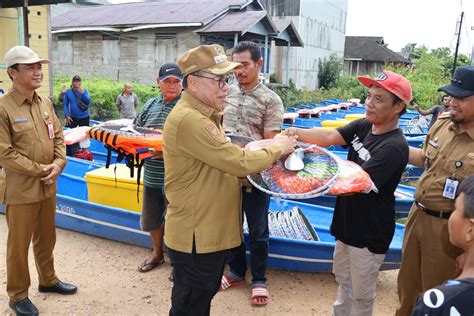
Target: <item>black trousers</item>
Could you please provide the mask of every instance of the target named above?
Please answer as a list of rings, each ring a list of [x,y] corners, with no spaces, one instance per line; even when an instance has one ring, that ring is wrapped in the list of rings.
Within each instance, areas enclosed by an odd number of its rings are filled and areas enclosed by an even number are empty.
[[[183,316],[188,315],[199,316],[210,315],[210,308],[212,299],[218,291],[220,286],[225,264],[229,251],[227,250],[217,252],[202,254],[196,254],[193,249],[193,253],[183,253],[169,248],[169,256],[174,269],[173,272],[173,286],[171,299],[172,305],[168,315],[173,316]]]
[[[91,117],[80,118],[76,118],[72,117],[72,121],[71,123],[66,125],[66,127],[73,128],[79,126],[89,126],[90,118]],[[74,156],[80,149],[79,143],[77,143],[70,145],[66,145],[66,152],[67,156]]]

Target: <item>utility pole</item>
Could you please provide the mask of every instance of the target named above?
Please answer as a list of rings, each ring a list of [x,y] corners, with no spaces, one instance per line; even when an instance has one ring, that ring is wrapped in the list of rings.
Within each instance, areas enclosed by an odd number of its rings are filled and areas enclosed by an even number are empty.
[[[452,70],[452,75],[453,75],[455,70],[457,61],[459,44],[460,44],[460,39],[462,23],[464,15],[464,11],[463,13],[462,11],[460,21],[461,22],[457,23],[457,29],[455,35],[458,35],[456,47],[455,52],[453,65]]]
[[[24,32],[23,30],[24,36],[24,44],[25,46],[29,46],[29,27],[28,16],[29,12],[28,5],[28,0],[24,0],[23,5],[23,26]]]
[[[474,65],[474,41],[472,45],[471,58],[471,65]],[[474,26],[471,26],[471,31],[474,31]]]

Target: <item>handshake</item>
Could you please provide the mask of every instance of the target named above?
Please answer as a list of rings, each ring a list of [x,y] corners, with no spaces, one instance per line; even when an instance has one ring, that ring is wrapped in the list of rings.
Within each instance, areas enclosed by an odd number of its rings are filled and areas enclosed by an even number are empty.
[[[278,146],[281,150],[282,151],[282,155],[286,155],[289,154],[294,151],[296,146],[297,137],[296,135],[278,134],[274,137],[273,141],[274,140],[273,144]]]

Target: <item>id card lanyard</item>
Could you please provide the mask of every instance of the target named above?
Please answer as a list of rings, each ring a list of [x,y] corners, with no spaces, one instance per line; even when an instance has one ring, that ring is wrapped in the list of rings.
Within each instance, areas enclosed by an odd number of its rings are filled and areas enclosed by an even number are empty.
[[[455,170],[451,177],[446,178],[446,180],[442,196],[449,199],[453,199],[453,201],[456,197],[457,188],[459,184],[460,181],[456,178],[456,171],[463,166],[463,165],[462,161],[458,160],[456,161],[455,162]]]

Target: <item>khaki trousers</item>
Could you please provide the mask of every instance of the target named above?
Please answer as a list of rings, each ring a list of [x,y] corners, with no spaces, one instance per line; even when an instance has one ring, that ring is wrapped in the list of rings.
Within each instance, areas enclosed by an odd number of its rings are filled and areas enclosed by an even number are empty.
[[[440,285],[447,280],[454,277],[455,265],[455,258],[462,253],[462,250],[452,245],[449,240],[448,225],[448,220],[427,215],[424,211],[413,204],[406,226],[402,251],[402,260],[398,278],[398,293],[400,305],[395,314],[399,316],[411,315],[414,305],[419,294],[429,289]]]
[[[46,286],[51,286],[57,283],[58,279],[55,274],[53,259],[53,251],[56,239],[55,224],[56,195],[39,202],[27,204],[13,205],[6,205],[6,219],[8,228],[7,247],[7,291],[11,301],[18,301],[28,297],[28,289],[31,283],[28,266],[28,254],[29,246],[32,240],[36,267],[39,277],[39,284]]]
[[[372,314],[376,291],[376,283],[380,268],[386,255],[384,254],[375,254],[371,252],[366,248],[359,248],[348,245],[340,241],[336,241],[334,253],[333,273],[339,286],[336,300],[333,304],[333,316],[370,316]]]

